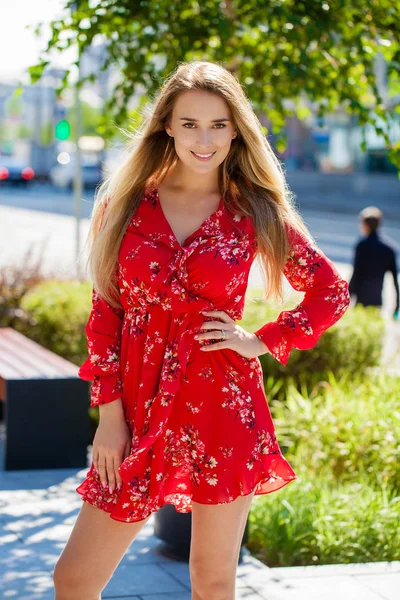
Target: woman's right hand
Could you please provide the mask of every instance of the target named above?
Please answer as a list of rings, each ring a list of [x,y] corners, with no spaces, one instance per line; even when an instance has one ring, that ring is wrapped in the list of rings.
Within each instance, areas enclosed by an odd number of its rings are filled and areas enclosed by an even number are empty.
[[[117,486],[119,490],[122,485],[122,481],[118,471],[119,466],[130,453],[132,436],[122,410],[115,406],[111,407],[115,402],[100,407],[100,420],[93,441],[93,464],[99,475],[104,489],[108,486],[111,494]],[[114,401],[120,405],[120,400]]]

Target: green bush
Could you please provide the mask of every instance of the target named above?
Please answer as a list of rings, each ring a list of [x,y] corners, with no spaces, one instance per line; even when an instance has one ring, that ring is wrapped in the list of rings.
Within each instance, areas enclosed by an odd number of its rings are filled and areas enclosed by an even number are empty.
[[[31,265],[29,261],[30,249],[29,249],[21,266],[2,267],[0,270],[0,327],[9,327],[16,328],[17,323],[21,322],[25,316],[20,306],[23,298],[28,292],[40,282],[44,281],[45,277],[40,270],[40,264]]]
[[[324,477],[300,478],[291,482],[277,493],[255,496],[249,515],[249,539],[246,545],[253,554],[270,567],[286,566],[391,561],[400,559],[400,547],[398,543],[400,536],[400,498],[382,484],[381,488],[370,487],[363,481],[348,483],[341,483],[334,486],[327,485]]]
[[[293,381],[289,384],[285,401],[275,399],[269,402],[280,446],[283,453],[299,477],[275,494],[256,496],[249,515],[249,549],[270,566],[283,566],[393,560],[399,560],[400,550],[397,542],[400,532],[400,474],[399,451],[400,427],[400,378],[389,375],[382,370],[369,379],[346,375],[337,380],[331,372],[327,381],[317,386],[309,397],[297,389]]]
[[[306,385],[309,390],[318,382],[327,378],[329,372],[333,371],[337,376],[343,373],[349,374],[367,374],[371,368],[378,365],[381,357],[384,335],[384,320],[376,307],[365,307],[358,305],[347,310],[343,317],[321,336],[314,348],[307,350],[292,349],[290,357],[286,366],[281,365],[277,360],[268,353],[261,355],[260,360],[265,377],[271,376],[275,382],[283,378],[280,387],[280,398],[285,392],[287,383],[289,378],[293,378],[299,386]],[[258,289],[250,289],[247,294],[244,314],[240,325],[249,331],[255,331],[265,323],[276,320],[280,312],[294,308],[304,295],[295,292],[285,304],[279,307],[262,299],[262,291]]]
[[[24,320],[16,324],[16,329],[48,349],[78,365],[82,363],[87,357],[87,345],[85,333],[85,327],[89,315],[91,303],[91,283],[85,282],[74,281],[49,281],[41,283],[29,291],[21,301],[21,308],[27,316]]]
[[[399,451],[400,429],[400,379],[381,370],[373,377],[364,380],[360,377],[344,376],[337,380],[331,372],[328,382],[323,382],[315,388],[310,396],[306,396],[291,382],[285,402],[272,399],[269,404],[275,425],[279,433],[280,446],[296,472],[308,478],[322,478],[326,482],[354,482],[363,477],[372,488],[385,484],[395,492],[400,493],[400,472]]]

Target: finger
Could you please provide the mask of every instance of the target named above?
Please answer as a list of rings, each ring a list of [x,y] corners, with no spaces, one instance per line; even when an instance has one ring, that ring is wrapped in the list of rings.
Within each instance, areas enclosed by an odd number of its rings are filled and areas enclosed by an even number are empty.
[[[130,455],[131,451],[131,440],[129,440],[126,444],[124,454],[124,459]]]
[[[119,473],[118,468],[121,462],[116,456],[114,459],[114,469],[116,485],[118,489],[120,489],[122,485],[122,480]]]
[[[205,333],[210,330],[221,330],[230,331],[232,328],[232,324],[222,323],[224,322],[218,321],[206,321],[196,333],[196,336],[200,334]]]
[[[203,311],[202,314],[206,316],[211,316],[221,318],[223,322],[228,323],[232,322],[233,320],[227,313],[223,311],[213,310],[206,310],[208,311]]]
[[[228,348],[228,346],[223,342],[218,342],[208,345],[199,347],[201,351],[206,351],[220,349]]]
[[[228,324],[224,323],[220,321],[205,321],[201,327],[201,329],[226,329],[226,331],[229,327]]]
[[[98,453],[97,451],[93,451],[92,458],[93,465],[96,471],[98,472]]]
[[[104,456],[100,456],[98,462],[98,468],[97,468],[99,475],[103,488],[106,488],[108,484],[107,478],[106,465]]]
[[[198,341],[201,344],[205,342],[211,342],[216,341],[211,345],[215,345],[216,343],[223,342],[229,342],[230,338],[226,335],[225,334],[225,338],[218,332],[209,332],[199,336]]]
[[[108,480],[108,485],[110,493],[112,493],[115,488],[116,483],[115,481],[114,462],[114,458],[110,456],[106,456],[106,465]]]
[[[131,453],[131,441],[129,440],[125,445],[122,459],[121,464]],[[119,468],[121,466],[120,463],[116,469],[117,479],[117,481],[120,481],[122,486],[122,480],[120,475]]]
[[[214,339],[218,341],[227,341],[227,340],[229,336],[230,329],[224,328],[219,328],[218,330],[214,330],[202,332],[198,333],[195,337],[195,339],[202,341],[203,340],[207,340]],[[225,340],[221,333],[221,329],[225,331]]]

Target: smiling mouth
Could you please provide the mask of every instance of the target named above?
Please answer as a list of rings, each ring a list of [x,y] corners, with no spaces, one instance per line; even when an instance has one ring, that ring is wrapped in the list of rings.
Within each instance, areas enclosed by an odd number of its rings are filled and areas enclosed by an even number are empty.
[[[211,153],[204,154],[198,153],[196,153],[192,151],[190,152],[198,158],[203,159],[208,159],[212,157],[216,152],[217,151],[215,151]]]

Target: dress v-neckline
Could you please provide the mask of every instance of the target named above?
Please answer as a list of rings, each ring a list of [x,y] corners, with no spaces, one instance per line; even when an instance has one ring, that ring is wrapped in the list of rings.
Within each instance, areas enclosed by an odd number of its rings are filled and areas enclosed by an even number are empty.
[[[216,210],[212,212],[209,216],[205,218],[199,227],[184,239],[182,244],[180,243],[167,218],[162,207],[157,186],[154,191],[155,191],[156,200],[160,210],[161,215],[171,234],[174,240],[179,247],[183,249],[188,241],[202,230],[215,216],[222,208],[224,203],[223,196],[221,193],[218,206]]]

